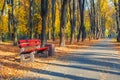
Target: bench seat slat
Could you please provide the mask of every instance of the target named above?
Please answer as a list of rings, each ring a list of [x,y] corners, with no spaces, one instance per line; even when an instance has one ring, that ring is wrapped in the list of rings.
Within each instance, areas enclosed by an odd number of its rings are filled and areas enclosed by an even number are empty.
[[[42,42],[38,39],[30,39],[32,40],[29,39],[27,40],[21,40],[17,41],[20,43],[18,44],[25,43],[36,42]]]
[[[30,46],[36,46],[41,45],[41,41],[38,39],[33,39],[29,40],[30,39],[26,40],[20,40],[18,41],[19,45],[20,48]]]
[[[46,47],[41,47],[43,48],[37,48],[36,51],[44,50],[48,50],[50,48]]]
[[[20,48],[30,46],[37,46],[41,44],[39,43],[24,43],[19,45]]]

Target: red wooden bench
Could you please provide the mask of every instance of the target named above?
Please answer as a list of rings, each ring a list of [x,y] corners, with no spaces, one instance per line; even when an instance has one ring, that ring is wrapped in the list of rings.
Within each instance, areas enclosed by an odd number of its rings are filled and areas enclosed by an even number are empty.
[[[20,54],[21,58],[20,57],[21,62],[27,60],[26,58],[29,57],[30,59],[30,61],[34,61],[34,54],[37,53],[45,53],[46,55],[46,57],[48,57],[48,53],[50,46],[49,45],[44,47],[41,47],[41,41],[38,39],[29,39],[27,40],[20,40],[18,41],[20,50]]]

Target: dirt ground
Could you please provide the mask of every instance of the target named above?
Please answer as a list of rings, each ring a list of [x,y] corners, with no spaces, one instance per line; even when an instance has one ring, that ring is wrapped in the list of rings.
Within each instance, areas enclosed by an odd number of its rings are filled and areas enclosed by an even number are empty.
[[[67,43],[65,47],[60,47],[58,46],[59,40],[55,41],[57,42],[53,42],[50,40],[49,39],[48,43],[54,43],[55,47],[55,55],[51,57],[46,58],[42,57],[35,57],[35,62],[22,62],[21,64],[20,59],[19,50],[20,50],[18,46],[13,46],[11,42],[0,42],[0,79],[7,79],[20,78],[24,76],[24,74],[28,74],[26,73],[30,71],[30,69],[36,68],[36,69],[40,67],[46,68],[45,67],[49,65],[43,63],[39,63],[36,61],[42,60],[46,60],[46,61],[58,59],[56,58],[64,56],[68,54],[72,51],[72,50],[84,48],[90,47],[91,44],[94,44],[99,42],[101,40],[93,40],[91,41],[87,40],[83,42],[79,42],[79,43],[76,42],[72,45],[69,44],[69,42],[65,42]],[[120,50],[120,44],[115,43],[117,44],[114,45],[116,45],[116,49]],[[118,48],[117,46],[118,45]]]

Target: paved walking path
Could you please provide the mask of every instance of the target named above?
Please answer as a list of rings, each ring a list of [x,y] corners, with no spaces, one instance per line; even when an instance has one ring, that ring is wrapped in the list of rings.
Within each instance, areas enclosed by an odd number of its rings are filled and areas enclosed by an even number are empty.
[[[44,63],[49,64],[46,69],[42,69],[38,70],[39,69],[34,69],[31,71],[37,74],[33,75],[36,76],[36,77],[40,75],[40,76],[41,77],[36,79],[43,80],[120,80],[120,57],[118,53],[113,49],[113,45],[111,43],[110,45],[110,40],[103,40],[103,41],[95,45],[94,45],[87,49],[82,49],[76,50],[70,54],[70,55],[60,59],[56,61],[56,60],[48,62],[40,61],[40,63]],[[28,74],[25,76],[30,75],[30,74],[29,74]],[[32,72],[31,75],[33,77]]]

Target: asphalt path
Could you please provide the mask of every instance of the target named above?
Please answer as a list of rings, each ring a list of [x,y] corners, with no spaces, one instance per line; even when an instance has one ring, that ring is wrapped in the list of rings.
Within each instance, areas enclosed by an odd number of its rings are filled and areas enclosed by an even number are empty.
[[[32,68],[31,73],[28,73],[24,76],[33,76],[38,80],[120,80],[120,57],[117,51],[114,50],[113,45],[114,44],[111,44],[109,39],[106,39],[102,41],[101,42],[94,45],[86,49],[79,49],[75,50],[68,55],[57,60],[53,60],[48,62],[46,61],[40,61],[38,62],[48,64],[48,66],[44,69],[33,69]],[[33,74],[34,72],[34,76]]]

